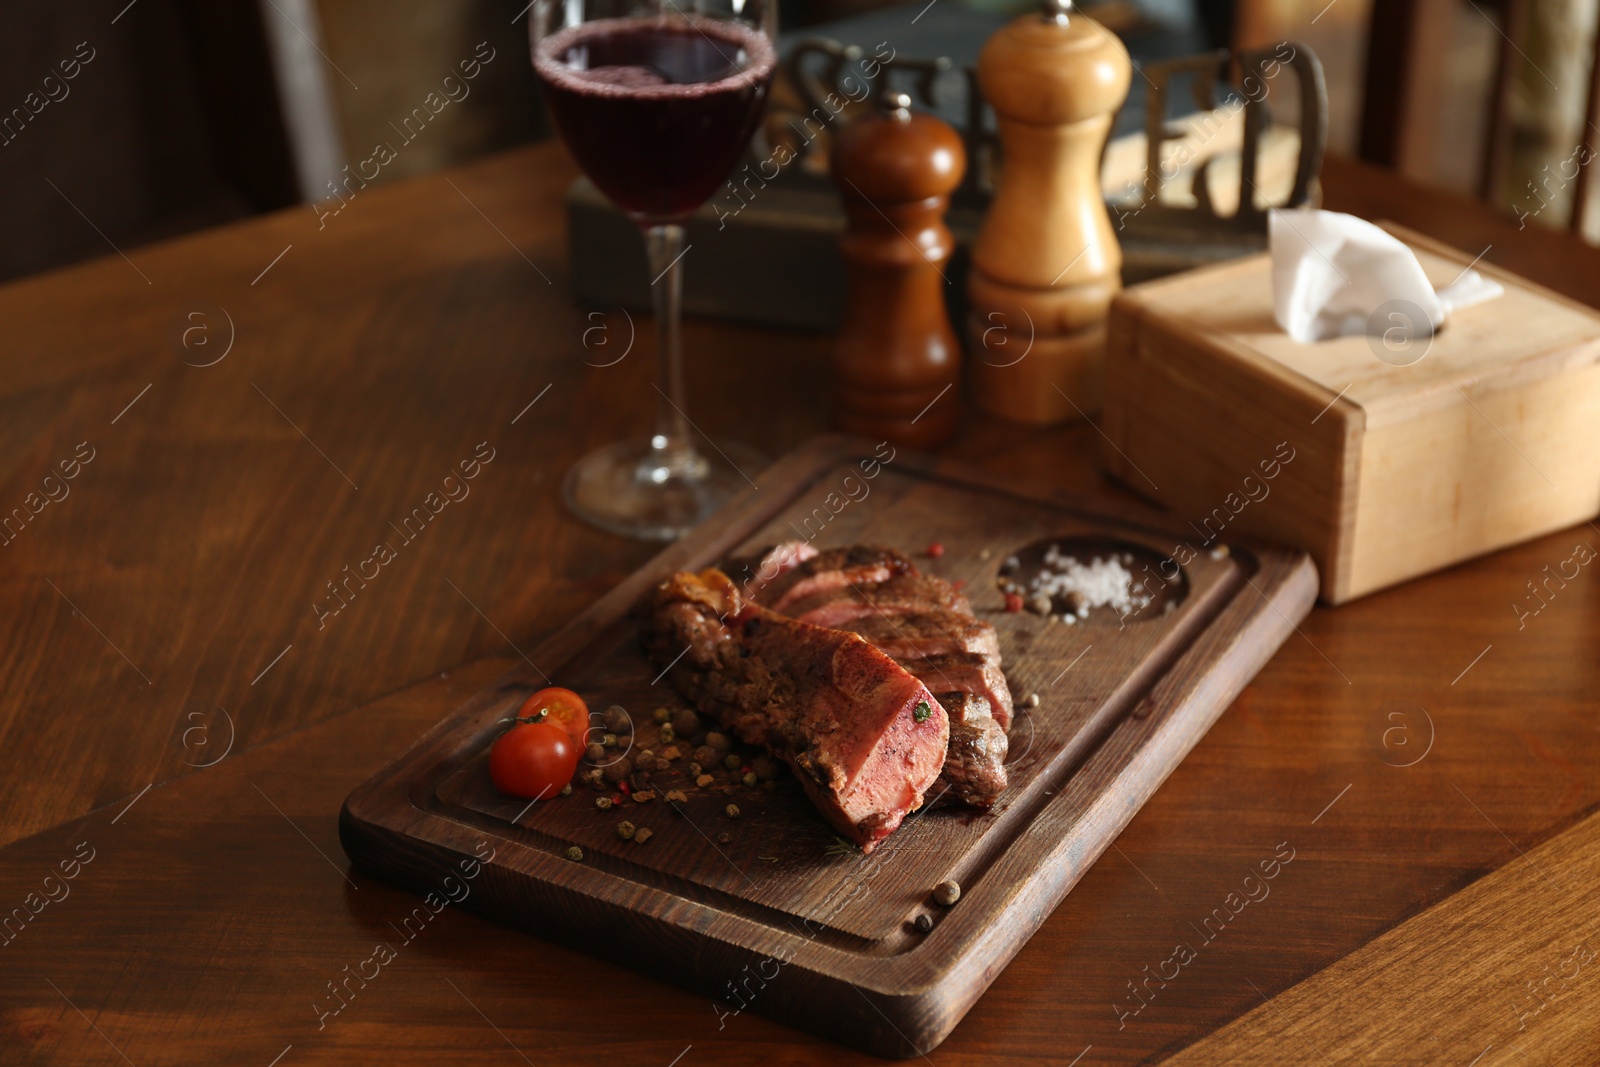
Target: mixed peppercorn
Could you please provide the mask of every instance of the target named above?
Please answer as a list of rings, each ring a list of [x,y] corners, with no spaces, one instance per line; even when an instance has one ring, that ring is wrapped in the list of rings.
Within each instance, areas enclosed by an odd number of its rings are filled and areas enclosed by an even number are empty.
[[[712,728],[692,709],[655,708],[649,720],[636,725],[623,707],[614,704],[602,713],[603,733],[585,748],[584,761],[575,781],[598,792],[593,804],[598,811],[611,812],[663,798],[681,815],[678,806],[688,803],[690,789],[731,797],[753,789],[772,790],[784,770],[783,764],[769,755],[740,746],[727,732]],[[613,827],[618,839],[641,845],[653,836],[653,830],[624,818]],[[727,803],[720,814],[729,821],[741,818],[739,804]],[[725,830],[716,837],[723,844],[732,842],[732,835]]]

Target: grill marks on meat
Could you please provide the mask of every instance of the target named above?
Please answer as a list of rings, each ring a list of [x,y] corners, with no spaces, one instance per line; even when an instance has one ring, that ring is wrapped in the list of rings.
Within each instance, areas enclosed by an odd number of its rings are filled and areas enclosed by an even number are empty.
[[[921,682],[860,636],[781,616],[744,599],[732,581],[719,570],[677,573],[657,587],[646,604],[643,642],[654,661],[669,669],[675,686],[701,709],[715,714],[747,743],[763,745],[790,764],[811,800],[840,831],[868,852],[924,802],[924,795],[943,770],[949,745],[949,716]]]
[[[1009,785],[1004,763],[1008,750],[1008,736],[991,714],[988,701],[968,693],[942,693],[937,698],[946,711],[950,722],[950,734],[947,754],[939,782],[934,791],[935,797],[947,796],[974,807],[989,808]]]

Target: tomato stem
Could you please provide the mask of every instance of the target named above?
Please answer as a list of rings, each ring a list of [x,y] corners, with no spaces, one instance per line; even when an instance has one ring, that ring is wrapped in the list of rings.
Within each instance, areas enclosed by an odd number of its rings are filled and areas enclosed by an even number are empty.
[[[497,721],[496,725],[513,724],[533,724],[543,721],[547,716],[547,709],[541,708],[536,715],[524,717],[516,716],[502,719]]]

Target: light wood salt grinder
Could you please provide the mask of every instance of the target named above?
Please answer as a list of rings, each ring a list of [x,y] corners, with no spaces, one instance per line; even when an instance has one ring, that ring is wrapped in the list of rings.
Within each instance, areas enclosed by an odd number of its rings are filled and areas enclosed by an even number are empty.
[[[946,268],[955,244],[944,220],[951,192],[960,184],[966,165],[963,143],[953,127],[931,115],[911,112],[909,95],[894,91],[884,95],[881,109],[850,122],[836,137],[831,167],[848,221],[840,241],[847,286],[845,310],[833,356],[831,385],[835,424],[843,430],[915,448],[934,448],[956,432],[960,413],[960,346],[945,305]]]
[[[1039,425],[1065,421],[1098,409],[1102,388],[1106,322],[1111,299],[1120,288],[1121,252],[1104,203],[1099,172],[1101,155],[1114,117],[1127,95],[1132,70],[1127,50],[1113,34],[1074,9],[1070,0],[1047,0],[1042,13],[1018,18],[995,33],[981,51],[978,67],[979,86],[996,113],[1001,146],[999,175],[989,211],[973,247],[968,286],[971,389],[977,405],[1001,417]]]

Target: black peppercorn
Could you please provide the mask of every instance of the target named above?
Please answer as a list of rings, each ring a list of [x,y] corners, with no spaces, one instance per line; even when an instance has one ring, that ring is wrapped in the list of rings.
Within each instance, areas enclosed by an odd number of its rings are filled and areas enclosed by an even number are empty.
[[[605,729],[613,733],[619,734],[632,732],[632,720],[624,708],[619,705],[612,705],[605,710],[603,717]]]

